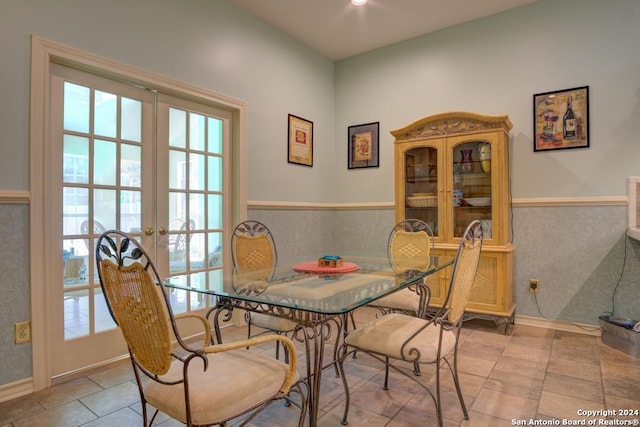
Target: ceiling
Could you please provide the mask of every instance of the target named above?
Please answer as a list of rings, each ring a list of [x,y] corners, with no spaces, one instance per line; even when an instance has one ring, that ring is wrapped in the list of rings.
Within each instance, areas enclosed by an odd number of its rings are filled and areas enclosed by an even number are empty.
[[[369,0],[365,6],[353,6],[349,0],[231,0],[231,1],[267,23],[296,39],[330,60],[339,60],[381,47],[472,20],[538,1],[539,0]]]

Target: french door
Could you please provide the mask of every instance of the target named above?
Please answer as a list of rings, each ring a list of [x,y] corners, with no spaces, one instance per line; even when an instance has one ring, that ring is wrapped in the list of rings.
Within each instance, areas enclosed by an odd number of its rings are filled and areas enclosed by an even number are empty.
[[[113,229],[122,230],[139,239],[154,259],[162,277],[176,276],[194,286],[212,287],[221,282],[223,267],[228,201],[231,113],[195,102],[182,99],[59,65],[51,64],[51,175],[47,194],[53,234],[58,244],[59,269],[52,275],[50,284],[54,288],[49,327],[52,338],[52,372],[55,376],[126,354],[126,347],[108,311],[100,286],[95,264],[95,242],[103,231]],[[171,296],[173,309],[177,312],[205,309],[210,301],[191,297],[188,293],[174,292]]]

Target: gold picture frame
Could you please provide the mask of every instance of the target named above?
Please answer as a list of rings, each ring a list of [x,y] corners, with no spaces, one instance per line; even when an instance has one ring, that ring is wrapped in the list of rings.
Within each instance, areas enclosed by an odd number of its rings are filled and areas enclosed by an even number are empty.
[[[313,167],[313,122],[297,116],[290,114],[288,116],[288,163],[298,164],[310,167]]]

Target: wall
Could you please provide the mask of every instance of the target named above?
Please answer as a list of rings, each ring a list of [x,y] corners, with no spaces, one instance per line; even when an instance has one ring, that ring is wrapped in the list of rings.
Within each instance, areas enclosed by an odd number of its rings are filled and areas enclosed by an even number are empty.
[[[393,200],[393,158],[391,130],[400,128],[422,117],[446,111],[469,111],[495,115],[507,114],[513,123],[512,138],[512,193],[514,198],[617,196],[626,196],[626,176],[636,175],[638,170],[640,131],[640,56],[636,41],[640,39],[640,3],[633,0],[616,0],[609,2],[594,0],[543,0],[535,3],[383,48],[336,63],[336,119],[335,140],[339,145],[336,178],[343,187],[336,202],[372,202]],[[533,153],[533,94],[587,85],[590,91],[590,148]],[[380,121],[380,170],[348,170],[343,166],[346,153],[346,134],[348,125]]]
[[[0,4],[0,55],[3,61],[0,76],[0,180],[0,235],[3,239],[0,261],[0,309],[2,313],[0,327],[0,386],[31,376],[31,344],[13,344],[13,323],[30,319],[29,249],[29,110],[30,42],[33,34],[247,102],[249,121],[248,125],[247,196],[252,199],[312,201],[330,196],[323,177],[329,174],[333,164],[333,63],[287,37],[225,0],[109,0],[88,2],[81,0],[3,0]],[[287,113],[295,114],[314,121],[315,144],[313,168],[287,164]],[[17,195],[21,202],[8,204]]]
[[[0,160],[0,188],[11,190],[28,190],[28,148],[30,35],[34,34],[229,96],[247,101],[249,118],[249,152],[248,197],[253,199],[311,201],[327,192],[321,178],[333,165],[333,63],[323,58],[225,0],[139,0],[132,2],[125,0],[102,1],[60,0],[53,2],[42,0],[2,0],[0,19],[0,49],[3,59],[3,77],[0,81],[3,97],[0,103],[0,145],[4,153]],[[287,165],[287,113],[295,114],[313,121],[316,140],[314,168]]]
[[[250,201],[332,203],[337,209],[252,209],[250,214],[274,227],[282,256],[367,248],[375,255],[385,255],[386,231],[393,225],[393,154],[389,132],[423,116],[449,110],[464,110],[509,115],[514,124],[512,135],[512,181],[516,254],[516,298],[518,314],[594,324],[600,312],[608,310],[615,287],[617,313],[638,318],[638,244],[625,240],[626,206],[598,206],[598,197],[626,196],[626,176],[638,174],[640,115],[640,54],[636,45],[640,37],[640,3],[633,0],[547,0],[394,45],[333,64],[223,0],[116,0],[87,2],[80,0],[2,0],[0,19],[0,50],[3,60],[0,82],[0,192],[29,190],[28,128],[29,122],[29,40],[32,33],[249,102],[249,148],[247,194]],[[28,249],[28,203],[0,205],[0,236],[10,238],[0,257],[0,310],[3,314],[0,329],[0,385],[27,378],[31,372],[29,344],[13,345],[12,324],[29,316]],[[591,148],[539,153],[532,152],[532,94],[583,85],[591,86]],[[380,120],[380,168],[346,170],[346,127]],[[286,114],[296,114],[314,122],[314,168],[286,164]],[[562,200],[578,197],[596,198],[595,206],[519,206],[522,200],[553,197]],[[541,280],[540,312],[526,289],[526,281],[533,276]],[[319,225],[332,230],[329,242],[309,237]],[[378,204],[378,209],[342,209],[342,203]]]
[[[625,239],[627,177],[637,175],[640,158],[640,59],[640,1],[618,0],[604,3],[597,0],[544,0],[376,50],[335,63],[336,108],[336,180],[343,190],[336,195],[336,203],[384,203],[393,200],[393,139],[389,132],[428,115],[449,111],[469,111],[495,115],[508,114],[514,125],[511,134],[511,191],[514,203],[513,222],[515,254],[515,289],[516,315],[598,325],[598,316],[614,310],[616,315],[640,319],[637,244]],[[581,86],[590,86],[590,148],[533,152],[533,94]],[[380,168],[349,170],[345,167],[347,126],[380,121]],[[539,278],[541,287],[537,300],[528,293],[528,279]]]
[[[29,238],[28,205],[23,203],[9,204],[0,203],[0,242],[0,268],[2,272],[0,279],[0,330],[0,385],[11,380],[16,380],[31,376],[31,362],[32,356],[30,344],[14,344],[13,323],[19,321],[25,321],[30,319],[29,298]]]

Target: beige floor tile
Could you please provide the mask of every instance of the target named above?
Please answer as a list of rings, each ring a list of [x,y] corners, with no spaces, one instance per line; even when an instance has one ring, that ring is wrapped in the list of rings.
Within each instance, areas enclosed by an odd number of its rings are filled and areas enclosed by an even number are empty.
[[[475,357],[466,354],[462,355],[462,354],[458,356],[458,368],[459,372],[463,373],[467,373],[471,374],[485,377],[489,376],[495,365],[495,361],[483,359]]]
[[[640,377],[635,376],[633,377],[627,377],[623,378],[619,377],[606,377],[603,381],[605,394],[628,398],[638,398],[640,395]]]
[[[544,363],[546,364],[550,356],[551,346],[538,346],[532,343],[528,344],[523,340],[518,340],[518,343],[512,342],[505,348],[502,354],[505,356],[518,359],[525,361],[531,361],[537,363]]]
[[[45,411],[45,407],[38,401],[34,395],[28,395],[0,403],[0,425],[3,425],[13,420],[35,415],[41,412]]]
[[[522,418],[527,419],[534,417],[538,409],[538,400],[530,399],[517,395],[505,393],[485,388],[479,394],[476,398],[471,408],[474,411],[496,418],[507,420],[518,419]]]
[[[464,420],[464,416],[459,398],[455,390],[447,387],[441,387],[441,403],[443,418],[459,423]],[[434,418],[436,413],[434,400],[428,393],[423,392],[415,395],[407,404],[405,408],[409,408],[430,414]],[[470,403],[474,400],[473,396],[465,394],[463,390],[464,403],[468,411],[470,408]]]
[[[351,404],[386,417],[391,418],[413,397],[413,393],[410,393],[400,388],[391,386],[388,390],[384,390],[378,383],[373,383],[369,382],[362,385],[351,393]]]
[[[78,426],[97,418],[95,414],[93,413],[78,401],[73,401],[39,413],[39,414],[21,419],[14,422],[14,427],[49,427],[72,426]]]
[[[501,371],[520,375],[537,379],[544,379],[547,365],[546,359],[541,361],[534,361],[530,360],[524,361],[521,359],[507,356],[503,356],[496,362],[495,369]]]
[[[603,388],[600,380],[595,381],[564,375],[553,373],[547,373],[543,387],[543,391],[569,396],[590,401],[604,402]]]
[[[278,401],[273,403],[246,425],[248,427],[262,427],[267,426],[273,423],[273,420],[278,420],[278,427],[297,427],[300,415],[300,409],[294,405],[286,406],[283,401]],[[231,426],[235,424],[230,421]]]
[[[448,369],[442,369],[442,393],[445,427],[498,427],[512,425],[512,420],[579,418],[576,414],[577,409],[599,409],[640,408],[640,360],[604,344],[596,337],[527,326],[516,325],[504,335],[502,326],[486,321],[472,321],[462,332],[460,341],[459,366],[461,385],[470,418],[465,421]],[[141,424],[141,408],[129,361],[121,361],[114,364],[57,380],[52,388],[0,404],[0,427],[42,426],[125,426]],[[431,386],[434,380],[435,366],[424,366],[419,377],[413,377],[410,363],[396,364],[410,374],[411,380],[391,370],[389,391],[383,391],[383,364],[361,353],[355,360],[349,356],[344,365],[352,394],[349,426],[354,427],[426,427],[435,426],[435,408],[431,397],[412,380]],[[318,426],[323,427],[340,427],[345,403],[342,381],[330,366],[323,373]],[[287,427],[296,425],[297,409],[277,402],[249,424],[255,427]],[[246,326],[223,329],[224,342],[246,338]],[[161,413],[154,424],[163,427],[173,427],[182,425]],[[299,360],[299,371],[304,374],[306,357],[303,343],[296,342]],[[357,324],[363,324],[362,319],[375,317],[375,310],[359,310]],[[250,350],[273,355],[276,349],[272,344]],[[326,346],[325,362],[331,362],[333,343],[332,339]]]
[[[38,392],[34,394],[40,402],[45,408],[51,408],[89,395],[104,390],[100,386],[86,377],[82,377],[72,381],[66,382],[55,387],[46,389]]]
[[[469,420],[462,421],[459,425],[461,427],[496,427],[503,426],[512,425],[510,421],[488,415],[475,411],[471,410],[469,413]]]
[[[603,375],[623,377],[635,377],[640,378],[640,358],[633,357],[624,352],[602,344],[599,345],[601,364]]]
[[[538,413],[558,419],[572,419],[585,418],[578,416],[578,410],[600,410],[604,409],[604,402],[600,401],[591,401],[584,399],[577,398],[555,393],[543,391],[541,396]]]
[[[486,377],[463,373],[458,372],[458,376],[460,385],[462,392],[466,395],[476,396],[483,387],[486,380]],[[455,390],[455,384],[452,376],[448,369],[444,368],[441,371],[441,386]],[[428,383],[434,388],[436,383],[435,376],[432,376]]]
[[[557,345],[575,347],[580,348],[591,349],[595,348],[598,344],[599,340],[597,336],[565,331],[555,331],[554,338],[554,344]]]
[[[565,375],[592,381],[601,381],[600,365],[589,363],[577,362],[572,360],[556,358],[550,358],[547,370],[548,373],[562,374]]]
[[[120,364],[110,369],[104,369],[94,374],[88,375],[88,378],[104,388],[108,388],[130,381],[135,381],[135,377],[133,372],[133,368],[130,362],[128,360],[127,363]]]
[[[580,363],[595,364],[600,364],[598,345],[598,338],[594,336],[580,334],[561,331],[556,331],[554,338],[554,342],[551,354],[551,358],[558,358],[565,359]]]
[[[82,398],[79,400],[89,409],[99,416],[104,416],[133,404],[140,399],[137,386],[132,383],[128,382],[116,386]]]
[[[348,427],[382,427],[387,425],[390,420],[389,418],[359,407],[355,405],[351,405],[349,410],[348,421]],[[341,421],[342,421],[344,410],[344,404],[338,406],[318,419],[318,425],[324,427],[342,427]]]
[[[552,339],[555,334],[555,331],[551,329],[537,327],[533,326],[517,324],[512,334],[513,337],[532,337]]]
[[[540,397],[544,380],[540,378],[534,378],[516,373],[502,371],[496,368],[490,375],[485,382],[484,387],[488,389],[504,393],[516,395],[529,399],[538,400]]]
[[[616,411],[616,415],[607,418],[615,418],[623,420],[640,420],[640,414],[636,411],[640,411],[640,395],[627,398],[605,394],[606,408],[607,409]],[[623,410],[630,411],[625,414],[620,412],[621,408]]]
[[[124,408],[83,425],[82,427],[93,427],[134,426],[142,425],[142,416],[130,408]]]
[[[465,343],[472,343],[477,342],[482,343],[486,345],[490,345],[494,347],[498,347],[505,348],[511,340],[511,336],[501,333],[495,329],[489,331],[479,330],[474,331],[465,339]]]
[[[497,361],[504,351],[504,347],[495,345],[482,341],[470,340],[471,337],[459,346],[459,354],[474,357],[491,361]]]

